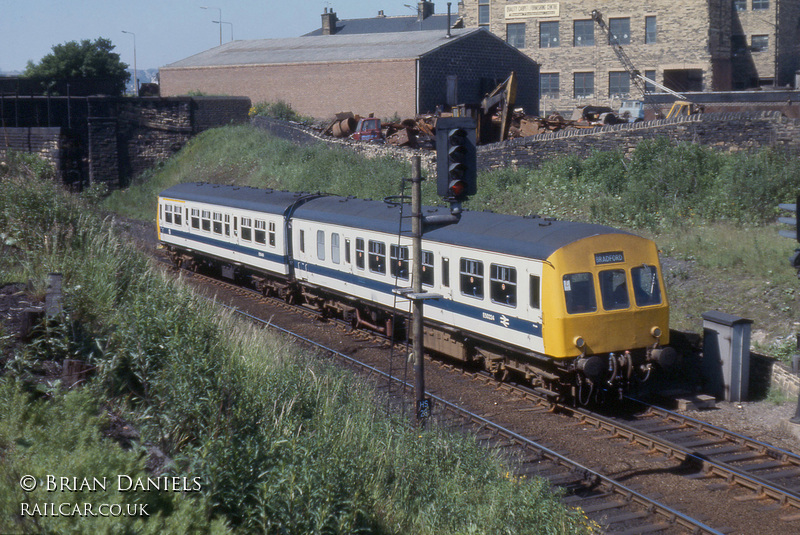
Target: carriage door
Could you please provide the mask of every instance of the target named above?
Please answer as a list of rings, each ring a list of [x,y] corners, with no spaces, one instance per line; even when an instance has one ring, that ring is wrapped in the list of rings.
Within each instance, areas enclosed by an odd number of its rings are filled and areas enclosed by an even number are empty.
[[[529,270],[526,272],[528,285],[527,308],[526,320],[529,330],[530,349],[540,352],[544,352],[544,347],[542,335],[542,288],[541,283],[542,275],[540,270]]]

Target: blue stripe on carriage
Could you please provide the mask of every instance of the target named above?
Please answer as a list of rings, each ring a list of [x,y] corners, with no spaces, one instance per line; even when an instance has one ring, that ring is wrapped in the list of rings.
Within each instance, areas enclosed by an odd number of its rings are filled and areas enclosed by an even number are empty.
[[[262,259],[279,264],[288,265],[288,257],[285,255],[281,255],[258,249],[244,246],[228,242],[210,237],[161,226],[161,233],[185,239],[203,244],[222,248],[256,258]]]
[[[477,306],[445,299],[432,299],[425,302],[425,306],[439,309],[443,311],[494,324],[527,335],[533,335],[542,338],[542,323],[536,323],[520,318],[493,311],[489,311]],[[375,291],[390,297],[394,295],[391,291],[397,287],[392,284],[322,266],[294,260],[294,265],[297,270],[306,271],[316,275],[335,279],[340,282],[350,284]]]
[[[486,310],[481,307],[445,299],[435,299],[426,301],[425,306],[435,308],[446,312],[497,325],[522,334],[542,338],[542,327],[541,323],[532,322],[513,316]],[[292,259],[295,269],[307,272],[378,292],[388,297],[393,297],[392,289],[397,288],[392,284],[322,266]],[[207,236],[195,234],[162,226],[161,233],[237,252],[244,255],[262,259],[284,265],[288,264],[288,257],[220,240]]]

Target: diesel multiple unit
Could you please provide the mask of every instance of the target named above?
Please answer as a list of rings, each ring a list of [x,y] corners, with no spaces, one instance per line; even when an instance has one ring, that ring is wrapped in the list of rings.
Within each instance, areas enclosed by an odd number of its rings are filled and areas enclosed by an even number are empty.
[[[647,239],[605,226],[540,218],[465,211],[458,223],[426,231],[423,236],[421,282],[425,290],[442,296],[425,304],[425,348],[462,361],[480,362],[491,372],[519,374],[544,391],[585,402],[609,392],[623,392],[637,381],[645,380],[656,365],[671,367],[677,355],[668,345],[668,308],[655,244]],[[396,205],[354,198],[197,183],[174,185],[160,194],[158,208],[159,239],[178,266],[209,271],[261,291],[390,335],[402,333],[411,306],[394,290],[411,286],[411,227]],[[450,213],[444,208],[425,207],[425,215]]]

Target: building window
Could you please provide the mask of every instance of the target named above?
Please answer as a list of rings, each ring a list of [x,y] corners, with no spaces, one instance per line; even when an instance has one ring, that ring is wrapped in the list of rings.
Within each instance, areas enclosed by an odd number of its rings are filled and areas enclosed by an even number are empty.
[[[755,10],[764,10],[769,9],[769,0],[752,0],[752,9]]]
[[[609,72],[609,96],[627,97],[630,93],[630,75],[626,72]]]
[[[478,26],[488,26],[490,21],[490,0],[479,0],[478,5]]]
[[[577,47],[582,46],[594,46],[594,26],[595,22],[592,20],[576,20],[574,23],[574,33],[573,46]]]
[[[644,74],[645,78],[651,80],[656,81],[656,70],[645,70]],[[656,86],[649,82],[645,80],[645,88],[648,93],[652,93],[657,91]]]
[[[613,18],[609,20],[609,30],[610,34],[609,39],[609,44],[614,44],[614,38],[616,38],[616,42],[620,45],[626,45],[630,44],[630,18]]]
[[[652,44],[657,42],[657,31],[656,16],[645,16],[645,44]]]
[[[559,73],[542,73],[540,76],[540,94],[542,97],[555,98],[559,98]]]
[[[591,98],[594,94],[594,73],[590,72],[579,72],[574,74],[574,98]]]
[[[733,0],[733,6],[735,11],[739,11],[739,12],[748,10],[747,9],[747,0]]]
[[[507,33],[507,42],[511,45],[517,48],[525,48],[525,41],[526,23],[511,23],[506,25]]]
[[[559,21],[551,21],[549,22],[541,22],[539,26],[539,31],[540,35],[539,44],[540,48],[551,48],[559,46]]]
[[[736,34],[731,36],[731,47],[733,56],[737,56],[746,53],[747,50],[746,35]]]
[[[766,51],[769,46],[769,35],[753,35],[751,38],[751,52],[757,52]]]

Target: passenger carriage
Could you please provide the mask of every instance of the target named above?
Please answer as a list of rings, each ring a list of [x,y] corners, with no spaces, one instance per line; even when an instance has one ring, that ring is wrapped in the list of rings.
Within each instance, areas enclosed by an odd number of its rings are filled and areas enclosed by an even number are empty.
[[[656,363],[669,368],[677,357],[669,346],[668,309],[655,243],[630,233],[599,225],[466,211],[457,224],[425,230],[422,246],[422,288],[443,297],[425,302],[426,348],[465,361],[478,360],[493,372],[516,372],[555,394],[586,398],[602,390],[624,390],[637,378],[646,378]],[[400,329],[393,320],[408,314],[411,306],[392,290],[411,285],[411,248],[409,209],[401,220],[399,207],[381,202],[334,196],[312,195],[204,184],[182,184],[162,192],[159,202],[159,236],[177,263],[218,269],[221,275],[351,321],[390,334]],[[426,216],[448,212],[443,208],[425,208]]]

